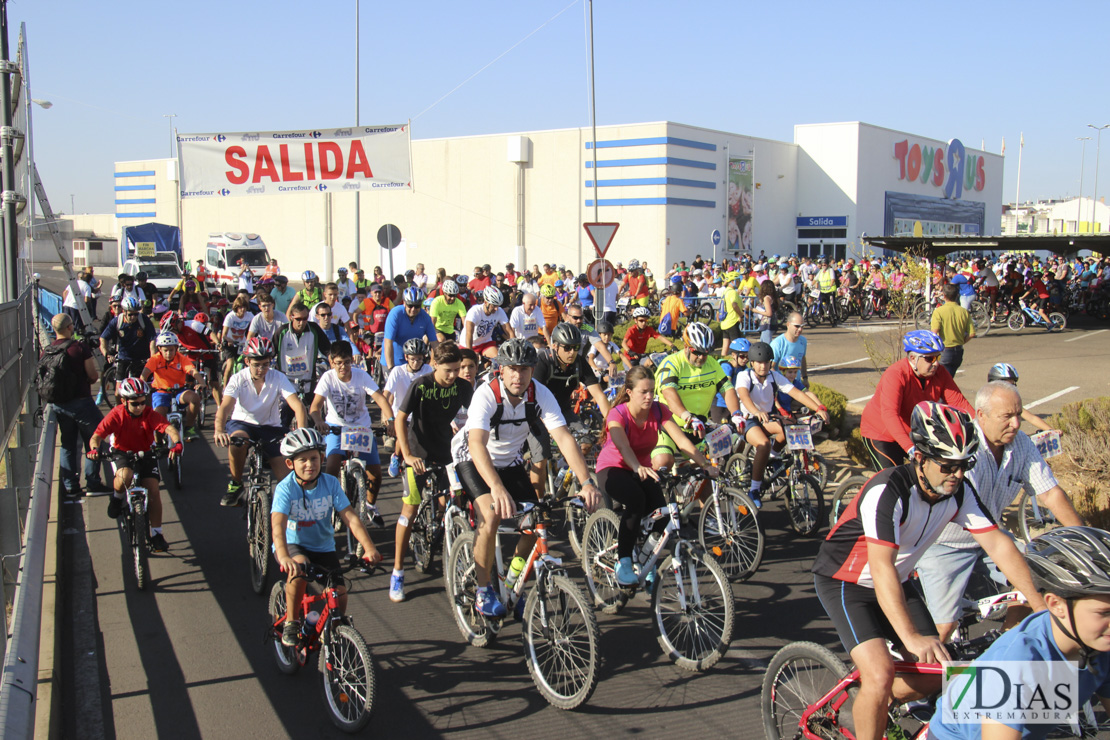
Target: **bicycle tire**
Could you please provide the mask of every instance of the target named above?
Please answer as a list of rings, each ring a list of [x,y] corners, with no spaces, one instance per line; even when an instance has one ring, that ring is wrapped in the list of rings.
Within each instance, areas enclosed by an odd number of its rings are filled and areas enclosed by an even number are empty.
[[[733,487],[742,491],[750,488],[751,478],[751,467],[749,463],[749,452],[741,450],[728,457],[722,469],[722,478]]]
[[[272,645],[272,654],[279,670],[286,675],[292,675],[298,672],[301,665],[297,655],[297,649],[282,644],[280,635],[275,633],[273,626],[287,611],[286,602],[285,581],[278,581],[273,584],[270,594],[268,608],[271,629],[269,635]]]
[[[376,706],[376,667],[372,652],[362,635],[351,625],[341,624],[335,627],[320,651],[319,664],[322,691],[331,721],[340,729],[348,733],[358,732],[370,722]]]
[[[475,567],[473,553],[475,532],[464,532],[454,543],[444,567],[445,577],[449,578],[448,597],[452,612],[457,626],[464,639],[473,646],[483,648],[491,644],[495,637],[494,632],[487,627],[484,619],[476,610],[475,605],[477,589],[474,573]]]
[[[833,528],[840,517],[858,493],[860,489],[870,478],[865,475],[851,475],[838,485],[829,507],[829,529]]]
[[[259,595],[264,594],[268,579],[270,567],[270,556],[272,536],[270,514],[270,500],[269,491],[263,486],[258,486],[248,497],[248,547],[250,559],[250,573],[252,590]]]
[[[828,466],[821,454],[814,452],[810,452],[809,456],[809,464],[805,469],[805,473],[814,477],[818,482],[821,490],[824,491],[828,484]]]
[[[978,300],[972,300],[970,304],[969,312],[973,324],[975,328],[977,337],[981,337],[985,336],[989,333],[992,325],[987,305]]]
[[[570,485],[565,503],[565,534],[568,542],[576,557],[582,559],[582,545],[586,523],[589,519],[589,514],[583,507],[569,505],[569,500],[579,495],[580,488],[577,479],[573,479]]]
[[[103,400],[106,407],[112,409],[117,405],[118,399],[116,395],[116,365],[113,363],[106,366],[101,381],[101,389],[103,392]]]
[[[827,648],[812,642],[794,642],[780,649],[773,657],[764,675],[761,692],[761,712],[766,740],[790,740],[802,736],[801,719],[804,712],[833,688],[849,671],[843,662]],[[857,691],[853,688],[849,688],[849,700],[836,713],[816,712],[811,716],[809,726],[805,730],[826,740],[847,740],[849,736],[840,730],[840,716],[851,717],[849,703]]]
[[[1026,324],[1026,318],[1023,311],[1019,310],[1016,310],[1010,314],[1007,320],[1007,327],[1012,331],[1017,332],[1022,330]]]
[[[430,571],[434,557],[432,542],[434,528],[433,499],[424,496],[413,519],[410,537],[410,549],[412,553],[415,568],[418,573],[424,574]]]
[[[652,610],[658,633],[657,639],[665,654],[680,668],[690,671],[703,671],[715,665],[727,651],[732,640],[735,612],[734,596],[727,578],[716,561],[691,548],[688,543],[682,550],[683,564],[678,568],[673,567],[673,555],[661,570],[652,597]],[[686,589],[687,604],[684,609],[678,602],[676,577],[680,574],[687,578]]]
[[[177,491],[183,491],[183,472],[182,457],[183,453],[178,453],[170,463],[170,467],[174,484]],[[178,425],[174,424],[181,440],[185,439],[182,428]]]
[[[132,551],[133,569],[136,580],[136,586],[139,591],[145,590],[149,582],[149,549],[148,545],[149,531],[148,520],[146,511],[132,514],[130,543]]]
[[[554,575],[543,589],[547,592],[541,597],[539,584],[532,588],[526,601],[523,619],[523,638],[526,663],[534,684],[550,705],[569,711],[587,702],[596,687],[598,676],[600,635],[596,617],[580,588],[565,575]],[[545,620],[540,620],[540,598],[546,599]]]
[[[1061,525],[1054,515],[1045,507],[1038,505],[1040,512],[1040,518],[1039,522],[1032,506],[1032,500],[1027,491],[1023,491],[1019,506],[1019,512],[1021,536],[1022,541],[1027,543],[1036,537]]]
[[[792,528],[801,536],[812,537],[817,535],[825,521],[825,505],[823,493],[816,478],[804,473],[795,480],[788,480],[787,491],[784,496],[784,502]]]
[[[923,302],[915,307],[913,313],[915,329],[920,330],[930,330],[931,326],[931,316],[933,311],[932,307]]]
[[[1062,312],[1053,312],[1049,314],[1050,321],[1053,331],[1061,331],[1065,329],[1067,325],[1067,318]]]
[[[875,313],[875,307],[871,299],[867,298],[860,303],[860,316],[861,320],[869,320]]]
[[[583,534],[584,547],[581,562],[585,576],[587,588],[595,606],[607,614],[615,614],[621,612],[628,600],[627,590],[617,584],[615,572],[618,559],[616,550],[621,518],[613,511],[605,508],[600,508],[588,518]]]
[[[712,304],[707,301],[699,305],[696,311],[697,318],[706,323],[711,322],[715,316],[715,311]]]
[[[720,501],[721,518],[717,514],[717,509],[712,498],[706,501],[700,512],[698,520],[698,537],[701,547],[714,558],[728,579],[733,582],[743,582],[756,572],[762,560],[764,548],[764,535],[752,500],[739,489],[720,487],[717,494]]]
[[[441,555],[443,566],[442,570],[445,590],[450,594],[451,583],[447,563],[451,548],[461,535],[468,531],[473,531],[467,518],[465,512],[454,506],[449,506],[445,513],[443,547]]]
[[[207,400],[209,391],[207,389],[200,395],[200,399],[197,418],[197,428],[199,429],[203,428],[207,418]]]

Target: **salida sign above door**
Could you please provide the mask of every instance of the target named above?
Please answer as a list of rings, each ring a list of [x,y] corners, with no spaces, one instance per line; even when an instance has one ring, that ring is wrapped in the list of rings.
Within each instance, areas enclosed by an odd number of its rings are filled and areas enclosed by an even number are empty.
[[[894,144],[893,155],[899,165],[899,180],[916,181],[944,188],[944,198],[960,200],[964,190],[982,191],[985,186],[985,157],[968,153],[959,138],[950,140],[947,147],[933,146],[915,143],[911,145],[907,138]]]

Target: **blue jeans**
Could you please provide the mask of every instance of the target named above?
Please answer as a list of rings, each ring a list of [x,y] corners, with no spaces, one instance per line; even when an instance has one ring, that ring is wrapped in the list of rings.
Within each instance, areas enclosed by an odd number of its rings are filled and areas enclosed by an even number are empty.
[[[103,416],[90,395],[55,405],[57,421],[60,432],[60,460],[59,465],[63,486],[67,492],[75,492],[79,487],[80,483],[77,471],[77,458],[88,450],[88,444]],[[84,469],[86,485],[100,482],[100,462],[86,459]],[[77,449],[78,434],[83,444],[81,451]]]

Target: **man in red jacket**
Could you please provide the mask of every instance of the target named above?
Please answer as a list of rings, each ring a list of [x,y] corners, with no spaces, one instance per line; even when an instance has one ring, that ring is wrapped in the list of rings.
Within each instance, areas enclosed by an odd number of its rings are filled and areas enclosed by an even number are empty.
[[[915,330],[907,333],[903,339],[903,347],[908,357],[891,365],[883,374],[872,397],[863,411],[860,431],[876,471],[903,464],[908,457],[912,457],[913,447],[909,432],[909,421],[913,408],[922,401],[933,401],[949,405],[973,415],[975,411],[955,383],[948,371],[939,365],[939,359],[944,346],[939,336],[928,330]]]

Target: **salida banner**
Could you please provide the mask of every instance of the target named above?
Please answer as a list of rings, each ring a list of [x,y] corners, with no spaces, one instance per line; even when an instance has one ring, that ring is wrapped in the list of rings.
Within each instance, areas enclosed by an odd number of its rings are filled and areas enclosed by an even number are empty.
[[[182,198],[225,197],[290,193],[364,191],[378,189],[411,190],[410,137],[408,124],[299,131],[211,134],[179,134],[177,138]]]

